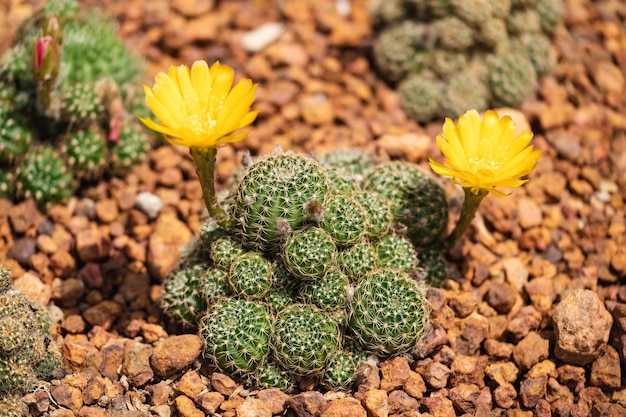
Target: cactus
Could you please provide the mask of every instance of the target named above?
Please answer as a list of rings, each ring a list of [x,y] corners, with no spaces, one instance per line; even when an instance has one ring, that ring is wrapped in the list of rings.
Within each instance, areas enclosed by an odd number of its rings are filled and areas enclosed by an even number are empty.
[[[258,366],[264,362],[269,352],[269,339],[271,331],[271,316],[268,312],[266,306],[260,302],[230,298],[217,302],[206,315],[202,318],[199,333],[204,343],[204,349],[205,355],[212,359],[222,370],[232,374],[248,374],[253,372]]]
[[[349,277],[350,281],[357,282],[366,274],[374,269],[378,262],[376,252],[371,244],[367,240],[363,240],[351,246],[340,251],[337,256],[337,264],[340,270]]]
[[[491,6],[492,6],[491,0],[451,0],[451,4],[455,14],[469,25],[473,27],[480,27],[492,14]]]
[[[416,343],[427,323],[428,315],[426,307],[425,289],[409,278],[407,274],[397,270],[387,269],[381,269],[368,274],[357,286],[349,306],[349,328],[358,346],[368,351],[383,355],[399,354],[410,350]]]
[[[565,12],[563,2],[560,0],[538,0],[535,7],[539,15],[541,29],[548,34],[552,34],[557,26],[562,20]]]
[[[347,276],[337,269],[330,269],[321,280],[304,282],[299,290],[299,296],[303,303],[313,305],[325,311],[330,311],[342,308],[347,304],[348,298],[348,292],[349,280]]]
[[[15,185],[14,181],[15,181],[13,174],[0,168],[0,198],[9,199],[13,196],[15,189]]]
[[[556,54],[549,39],[541,34],[533,33],[526,33],[517,38],[513,39],[512,43],[515,50],[523,51],[530,60],[538,76],[549,74],[552,71],[556,64]]]
[[[205,312],[207,305],[205,298],[203,296],[203,283],[209,266],[205,264],[195,264],[188,266],[184,266],[169,273],[166,277],[163,285],[164,289],[161,304],[164,311],[168,316],[178,321],[186,326],[190,326],[196,323],[201,314]]]
[[[365,189],[377,192],[390,200],[394,221],[405,226],[407,235],[416,247],[427,247],[435,244],[440,241],[447,228],[448,214],[448,207],[445,193],[439,185],[416,164],[397,162],[389,162],[380,165],[365,178],[363,185]]]
[[[18,167],[17,173],[17,193],[27,198],[33,197],[39,202],[44,204],[57,202],[69,197],[73,192],[75,180],[73,176],[68,170],[66,164],[57,152],[52,148],[46,146],[30,151]]]
[[[310,375],[320,373],[340,348],[341,340],[340,330],[336,322],[316,307],[300,304],[295,304],[283,310],[278,314],[274,323],[274,329],[270,341],[276,361],[286,369],[297,375]]]
[[[465,51],[474,43],[473,31],[467,24],[457,17],[453,16],[449,16],[437,20],[432,23],[432,29],[439,45],[443,48],[455,51]]]
[[[0,264],[0,399],[10,394],[24,394],[40,379],[48,379],[52,372],[60,367],[61,356],[57,346],[47,335],[50,328],[50,318],[43,306],[31,301],[22,293],[10,288],[12,280],[10,271]]]
[[[294,303],[294,296],[293,291],[288,289],[282,288],[276,288],[278,289],[273,289],[265,296],[264,300],[272,314],[277,314],[285,308]]]
[[[373,47],[374,60],[381,73],[390,81],[397,81],[405,77],[408,73],[417,72],[428,62],[428,55],[424,55],[418,48],[420,40],[423,36],[424,30],[422,26],[411,21],[405,21],[397,25],[392,26],[384,30],[374,42]]]
[[[80,130],[75,132],[68,134],[63,143],[61,150],[70,169],[75,172],[77,177],[91,179],[99,175],[106,162],[106,150],[105,139],[99,130]]]
[[[491,48],[495,47],[507,39],[508,35],[505,20],[498,18],[491,18],[486,20],[480,28],[477,34],[477,40]]]
[[[321,384],[329,389],[348,390],[354,381],[355,379],[357,368],[357,361],[352,353],[344,350],[342,350],[335,355],[326,368],[321,378]]]
[[[421,251],[418,255],[418,276],[423,279],[429,285],[433,287],[440,287],[447,278],[447,273],[445,261],[443,254],[439,251],[427,250],[425,251]]]
[[[321,278],[332,266],[334,259],[336,247],[331,235],[323,229],[316,227],[309,227],[295,232],[290,236],[285,244],[283,252],[283,263],[294,276],[302,280],[312,280]]]
[[[354,178],[358,181],[375,166],[375,161],[371,154],[356,148],[340,148],[326,154],[321,157],[321,164],[328,169],[332,168],[341,170],[346,175]]]
[[[539,14],[535,9],[525,8],[523,9],[515,9],[507,16],[506,21],[507,31],[513,35],[519,35],[525,33],[541,33],[541,22]]]
[[[366,228],[365,235],[368,239],[374,239],[387,233],[392,221],[392,216],[391,205],[389,201],[385,199],[382,195],[376,192],[368,191],[361,191],[353,194],[353,197],[364,207],[368,221],[368,227]]]
[[[18,395],[8,395],[5,397],[0,398],[0,414],[4,417],[23,417],[27,415],[26,405],[22,402]]]
[[[507,106],[516,107],[525,99],[530,96],[535,89],[537,84],[537,75],[532,63],[526,56],[519,53],[492,57],[488,65],[488,85],[494,102],[501,106]]]
[[[14,45],[0,57],[0,85],[3,91],[0,103],[0,170],[21,171],[23,176],[17,178],[17,187],[3,191],[8,198],[15,199],[32,197],[42,206],[60,202],[72,195],[80,181],[101,178],[105,173],[122,174],[142,159],[145,153],[146,135],[138,123],[126,110],[130,105],[132,83],[138,83],[143,70],[139,59],[131,55],[116,35],[116,29],[112,22],[96,13],[80,12],[76,0],[53,0],[24,22],[20,27]],[[48,169],[42,166],[28,167],[39,158],[52,162]]]
[[[224,269],[229,270],[233,261],[245,253],[245,248],[237,241],[230,237],[226,236],[213,241],[210,248],[210,257],[215,265]]]
[[[269,261],[258,253],[252,252],[247,252],[234,259],[230,266],[229,281],[230,286],[235,294],[242,297],[252,299],[260,299],[269,291],[272,285],[272,276],[271,265]]]
[[[373,243],[373,247],[376,254],[376,266],[383,268],[389,268],[401,270],[407,272],[411,271],[418,265],[418,256],[410,241],[406,237],[390,234],[381,238]]]
[[[294,391],[296,383],[294,375],[288,372],[272,362],[266,362],[257,367],[254,377],[257,387],[262,389],[275,388],[280,390],[286,393],[290,393]]]
[[[465,113],[467,109],[478,108],[482,109],[487,107],[488,101],[488,92],[485,86],[470,72],[459,72],[448,79],[441,93],[441,107],[446,115],[456,118]]]
[[[367,213],[361,204],[355,199],[345,195],[334,195],[327,198],[323,206],[323,215],[320,223],[320,227],[328,232],[333,239],[337,246],[342,247],[348,246],[354,243],[363,237],[369,225],[367,221]]]
[[[437,81],[419,74],[412,74],[401,81],[398,87],[398,92],[401,104],[408,116],[417,121],[421,122],[425,122],[430,120],[441,112],[440,106],[441,98],[441,89]]]
[[[280,242],[290,230],[300,227],[317,215],[316,209],[323,201],[330,187],[328,176],[319,164],[311,158],[287,152],[271,155],[257,162],[246,172],[238,185],[233,199],[234,227],[238,236],[246,246],[265,252],[275,251]]]
[[[199,286],[202,297],[207,304],[211,304],[223,297],[231,295],[232,291],[229,282],[229,273],[223,269],[212,267],[208,267],[202,280],[200,281]]]

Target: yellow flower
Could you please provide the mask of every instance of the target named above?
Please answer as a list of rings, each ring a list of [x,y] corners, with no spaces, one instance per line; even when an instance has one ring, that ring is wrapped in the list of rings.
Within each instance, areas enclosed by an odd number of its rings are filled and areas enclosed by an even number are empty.
[[[449,117],[445,120],[442,131],[437,137],[437,144],[446,158],[446,166],[429,158],[429,163],[433,171],[443,176],[451,176],[454,182],[465,188],[470,188],[473,194],[477,194],[482,190],[500,196],[508,195],[494,187],[518,187],[529,180],[520,178],[530,173],[534,168],[541,153],[529,144],[533,135],[528,129],[516,136],[516,130],[513,120],[508,115],[500,118],[497,112],[492,110],[486,112],[482,120],[476,110],[470,110],[458,119],[457,126]]]
[[[250,79],[241,80],[231,89],[235,73],[231,67],[216,62],[209,68],[205,61],[195,61],[190,69],[187,65],[171,66],[167,73],[156,74],[154,88],[144,87],[147,105],[159,121],[158,123],[148,118],[139,118],[143,123],[152,130],[163,134],[170,143],[189,147],[206,148],[214,148],[224,144],[242,140],[248,132],[232,133],[251,124],[255,120],[258,111],[248,111],[254,100],[255,86]]]

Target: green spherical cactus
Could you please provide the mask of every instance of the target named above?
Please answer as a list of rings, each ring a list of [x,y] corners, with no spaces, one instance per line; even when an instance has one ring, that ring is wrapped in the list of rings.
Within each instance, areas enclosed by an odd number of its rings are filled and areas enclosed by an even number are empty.
[[[294,375],[288,372],[276,364],[269,362],[265,362],[258,366],[254,374],[254,380],[258,388],[263,389],[276,388],[286,393],[290,393],[294,391],[296,386],[296,381]]]
[[[336,246],[333,239],[330,234],[323,229],[316,227],[308,227],[308,228],[297,230],[290,235],[285,244],[282,254],[283,263],[292,274],[299,279],[304,280],[311,280],[320,279],[332,266],[334,261]]]
[[[32,135],[30,129],[26,126],[18,115],[12,112],[8,105],[0,105],[0,162],[11,163],[26,153],[32,141]]]
[[[340,390],[349,390],[355,379],[357,368],[357,361],[352,353],[348,351],[342,350],[336,354],[325,369],[320,381],[322,385],[329,389]]]
[[[15,179],[14,175],[10,172],[8,172],[8,169],[0,165],[0,197],[5,199],[12,200],[15,193]]]
[[[272,277],[273,287],[277,289],[292,289],[296,287],[299,283],[299,279],[294,276],[284,264],[281,260],[276,260],[272,266]]]
[[[488,85],[494,104],[501,106],[517,107],[524,100],[529,97],[535,92],[537,85],[537,75],[532,63],[526,56],[520,53],[492,57],[488,64]]]
[[[524,33],[537,33],[541,32],[541,22],[539,13],[535,10],[531,8],[524,8],[522,9],[513,9],[506,19],[507,30],[510,34],[517,35]]]
[[[488,89],[471,72],[459,72],[448,79],[442,90],[441,97],[441,107],[444,113],[452,118],[456,118],[462,115],[469,109],[475,109],[478,111],[483,111],[487,109],[488,105]]]
[[[440,251],[430,250],[420,251],[418,258],[419,263],[418,268],[418,277],[423,279],[429,285],[433,287],[440,287],[447,278],[448,277],[445,260],[443,255]]]
[[[498,18],[490,18],[485,21],[478,30],[477,36],[477,40],[489,48],[494,48],[500,43],[508,38],[508,35],[505,20]]]
[[[208,267],[205,274],[199,284],[199,288],[203,298],[207,304],[211,304],[223,297],[232,295],[232,291],[229,282],[229,273],[222,269],[214,267]]]
[[[382,31],[373,44],[373,57],[377,67],[386,79],[393,82],[403,79],[407,74],[417,72],[428,62],[429,56],[419,49],[420,40],[425,36],[425,30],[424,26],[412,21],[406,20]]]
[[[346,195],[339,194],[329,196],[324,203],[322,220],[319,224],[321,228],[327,231],[334,240],[337,246],[344,247],[353,244],[363,237],[369,225],[366,211],[360,203],[356,199]]]
[[[229,271],[233,261],[242,255],[246,252],[245,248],[236,240],[228,236],[226,236],[213,241],[210,248],[210,257],[215,265]]]
[[[204,343],[204,353],[211,359],[224,371],[231,375],[252,373],[260,364],[264,363],[269,352],[269,341],[271,330],[271,316],[264,304],[260,302],[231,298],[226,298],[213,305],[209,312],[202,318],[199,333]]]
[[[492,14],[491,8],[492,4],[491,0],[451,0],[451,4],[455,15],[460,18],[472,27],[480,27]]]
[[[407,6],[404,0],[373,0],[368,2],[368,11],[374,25],[377,26],[386,25],[400,21],[407,13]]]
[[[214,242],[223,237],[227,236],[228,233],[226,229],[222,228],[211,216],[201,224],[199,229],[198,234],[199,241],[204,251],[210,255],[211,248]]]
[[[406,272],[412,271],[418,265],[418,258],[417,253],[409,240],[405,237],[393,234],[389,234],[372,243],[376,256],[376,266],[382,268],[397,269]]]
[[[380,165],[366,177],[363,183],[363,188],[381,194],[391,201],[391,209],[395,222],[402,224],[406,229],[407,235],[416,247],[429,247],[440,241],[447,228],[448,216],[448,205],[444,190],[440,187],[430,175],[425,173],[418,165],[405,162],[392,161]]]
[[[106,163],[107,158],[106,149],[106,140],[100,131],[95,130],[78,130],[67,135],[64,140],[61,151],[65,158],[69,167],[77,178],[83,178],[90,179],[99,176]]]
[[[288,289],[284,288],[275,288],[268,292],[265,296],[263,301],[267,304],[269,309],[272,314],[277,314],[285,308],[294,303],[295,298],[293,290]]]
[[[191,326],[195,325],[200,317],[207,310],[207,304],[203,294],[202,284],[209,268],[207,264],[195,264],[187,266],[183,266],[179,269],[175,269],[167,275],[163,284],[163,292],[161,305],[165,313],[170,317],[186,326]]]
[[[382,269],[368,274],[357,286],[349,306],[349,329],[358,346],[366,350],[382,355],[391,355],[403,353],[414,347],[427,324],[428,316],[426,305],[425,288],[410,279],[406,273],[402,273],[397,270]]]
[[[130,122],[123,125],[121,129],[119,139],[115,142],[109,142],[109,152],[111,156],[111,169],[114,174],[123,174],[130,170],[131,168],[144,160],[146,156],[147,142],[147,137],[145,132],[142,127],[133,122]]]
[[[254,299],[260,299],[269,291],[272,285],[272,278],[271,263],[265,258],[258,253],[252,252],[248,252],[239,256],[231,262],[229,277],[229,284],[235,295],[245,298]]]
[[[492,14],[492,16],[498,19],[503,19],[507,17],[510,12],[511,8],[511,0],[490,0],[490,7]]]
[[[369,153],[357,148],[340,148],[323,155],[320,160],[321,164],[328,169],[335,169],[339,170],[346,175],[355,179],[356,179],[359,183],[363,176],[374,168],[375,164],[374,157]]]
[[[339,268],[351,281],[356,282],[376,267],[377,263],[377,254],[370,242],[363,240],[353,245],[342,250],[337,255],[337,264]]]
[[[391,203],[382,195],[376,192],[367,190],[365,191],[359,191],[353,194],[353,197],[364,207],[368,221],[368,225],[365,232],[365,236],[369,239],[375,239],[387,233],[391,224],[393,216],[391,209]]]
[[[104,108],[101,101],[101,97],[95,89],[94,85],[87,83],[79,83],[66,86],[61,97],[61,105],[62,117],[70,123],[85,126],[95,123],[99,117],[103,115]]]
[[[555,29],[562,20],[565,12],[565,7],[562,0],[538,0],[535,5],[535,9],[539,15],[541,28],[546,33],[550,35],[554,33]]]
[[[442,81],[467,67],[468,63],[468,54],[451,51],[439,48],[435,48],[433,51],[433,58],[431,68],[439,77]]]
[[[439,45],[445,49],[448,49],[461,52],[467,50],[474,42],[473,31],[466,23],[457,17],[452,16],[451,16],[436,20],[431,23],[433,32]]]
[[[333,167],[329,167],[326,171],[330,181],[331,187],[333,193],[340,194],[349,195],[358,190],[359,186],[357,181],[354,177],[350,175],[346,169]]]
[[[331,269],[326,273],[322,279],[313,281],[304,282],[299,289],[299,297],[304,304],[314,305],[324,311],[331,311],[341,309],[347,304],[348,298],[348,292],[349,280],[347,276],[337,269]]]
[[[322,167],[314,160],[305,156],[288,152],[268,156],[254,163],[243,176],[236,189],[233,201],[234,228],[237,235],[245,245],[260,251],[270,253],[274,252],[290,231],[299,228],[319,215],[320,208],[330,187],[329,179]]]
[[[0,295],[8,290],[12,283],[12,274],[10,270],[6,267],[4,265],[0,264]]]
[[[72,174],[68,170],[64,161],[53,148],[45,146],[31,151],[21,163],[18,168],[17,185],[17,192],[26,198],[34,197],[37,202],[41,204],[57,203],[72,195],[75,184],[75,180]]]
[[[281,366],[297,375],[307,375],[318,374],[325,368],[339,350],[341,343],[341,332],[336,322],[330,317],[315,307],[301,304],[295,304],[283,310],[278,314],[274,323],[274,329],[270,341],[275,359]]]
[[[420,74],[413,74],[406,77],[398,86],[398,93],[400,101],[402,107],[409,117],[419,122],[426,122],[431,120],[441,112],[440,104],[441,100],[441,83],[433,79]]]
[[[30,69],[31,69],[31,65],[32,57],[24,44],[16,44],[4,53],[0,58],[0,74],[2,78],[12,83],[17,82],[29,85],[31,85],[33,81]]]
[[[551,73],[556,64],[556,52],[549,38],[543,34],[535,33],[526,33],[512,40],[512,45],[515,51],[523,51],[530,60],[538,76],[542,76]]]

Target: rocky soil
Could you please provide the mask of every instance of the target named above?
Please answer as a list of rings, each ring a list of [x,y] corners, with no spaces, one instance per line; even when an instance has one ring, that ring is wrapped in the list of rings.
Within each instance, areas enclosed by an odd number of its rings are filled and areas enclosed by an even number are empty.
[[[162,317],[159,305],[160,283],[184,246],[198,230],[203,214],[202,194],[186,150],[168,146],[154,147],[146,161],[125,178],[114,178],[84,187],[69,203],[40,210],[29,200],[17,204],[0,199],[0,261],[14,272],[15,286],[48,306],[56,320],[55,337],[62,347],[67,372],[23,398],[32,415],[56,417],[145,416],[279,416],[318,417],[361,416],[626,416],[626,243],[625,204],[626,196],[626,4],[619,0],[566,0],[565,23],[555,31],[559,65],[554,75],[541,80],[537,98],[509,111],[521,126],[530,126],[535,133],[534,144],[544,153],[528,184],[504,198],[488,196],[465,239],[449,254],[450,277],[441,288],[429,291],[433,328],[420,351],[411,357],[396,357],[371,367],[351,393],[325,392],[308,383],[299,394],[287,395],[275,390],[257,391],[202,364],[200,340],[193,334],[184,334]],[[218,151],[218,177],[221,185],[232,175],[245,148],[256,155],[268,152],[277,144],[287,149],[321,153],[336,147],[357,146],[386,158],[400,158],[424,164],[428,156],[441,157],[434,140],[442,121],[420,126],[405,117],[394,91],[378,78],[369,58],[372,35],[364,0],[248,0],[234,1],[192,0],[107,0],[102,7],[120,21],[119,33],[132,49],[146,58],[150,76],[172,64],[220,60],[260,84],[255,105],[261,112],[249,139]],[[0,0],[0,27],[8,29],[0,44],[5,48],[16,25],[33,11],[36,1]],[[267,23],[280,24],[280,37],[263,46],[250,32]],[[460,191],[449,185],[450,199],[458,205]],[[156,195],[164,205],[159,210],[145,200]]]

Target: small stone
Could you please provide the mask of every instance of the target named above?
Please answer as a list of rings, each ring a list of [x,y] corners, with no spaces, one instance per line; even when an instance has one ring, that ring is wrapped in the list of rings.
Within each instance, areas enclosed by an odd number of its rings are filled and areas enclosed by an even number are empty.
[[[105,382],[103,378],[99,376],[95,376],[90,378],[87,384],[83,390],[83,398],[84,404],[90,405],[94,404],[104,395],[105,391]]]
[[[522,228],[526,229],[537,226],[541,225],[543,218],[541,209],[537,203],[533,199],[529,198],[521,198],[518,202],[518,220]]]
[[[439,389],[444,388],[447,384],[449,376],[451,372],[450,368],[441,363],[433,361],[426,366],[421,372],[421,374],[427,384],[434,389]]]
[[[68,308],[76,306],[85,294],[83,281],[73,278],[69,278],[64,280],[54,279],[52,283],[52,296],[58,305]]]
[[[477,402],[480,395],[480,391],[477,385],[473,384],[459,384],[449,389],[449,396],[454,408],[458,410],[462,413],[466,413],[475,414],[478,403]]]
[[[100,222],[105,224],[109,224],[116,220],[119,215],[119,211],[118,206],[116,200],[112,199],[105,199],[97,202],[95,210],[96,212],[96,216]]]
[[[78,411],[83,405],[83,397],[81,392],[79,389],[66,384],[60,384],[52,387],[50,392],[55,403],[66,408],[74,411]]]
[[[165,377],[173,374],[187,367],[200,355],[202,348],[202,342],[198,336],[189,334],[177,336],[172,336],[157,344],[155,347],[150,360],[152,367],[157,375]]]
[[[432,415],[440,417],[455,417],[456,413],[454,409],[454,406],[451,400],[442,396],[430,396],[432,397],[427,397],[422,400],[424,405]]]
[[[173,0],[169,2],[172,9],[187,17],[193,17],[200,16],[208,12],[213,9],[216,0]]]
[[[331,103],[324,94],[318,94],[314,95],[311,95],[301,98],[302,116],[307,124],[315,126],[323,125],[331,123],[334,118],[334,111]]]
[[[507,383],[514,383],[517,379],[519,373],[519,369],[511,362],[495,362],[497,363],[492,363],[486,366],[485,372],[488,377],[499,385],[503,385]]]
[[[512,344],[492,339],[488,339],[484,341],[483,345],[487,354],[491,357],[498,358],[507,359],[511,357],[513,350],[513,346]]]
[[[536,406],[538,401],[543,398],[546,394],[547,382],[547,377],[540,377],[538,378],[527,378],[522,381],[520,385],[520,391],[519,395],[522,403],[526,408],[532,408]]]
[[[261,400],[251,397],[247,397],[243,402],[243,403],[236,408],[237,414],[238,417],[272,417],[272,413]]]
[[[181,396],[176,397],[174,401],[176,408],[182,417],[205,417],[204,412],[200,410],[195,406],[193,401],[184,395],[179,395]]]
[[[31,237],[24,237],[22,238],[16,239],[6,253],[7,257],[11,258],[17,261],[22,267],[27,268],[30,266],[30,260],[36,250],[36,239]]]
[[[488,359],[486,356],[473,356],[457,355],[453,360],[451,366],[452,372],[450,378],[450,382],[452,385],[456,385],[460,383],[471,384],[475,384],[481,389],[484,385],[485,369]]]
[[[44,305],[48,305],[52,296],[52,290],[50,286],[43,283],[38,277],[31,273],[27,272],[13,281],[12,287],[26,295],[30,299]]]
[[[515,400],[517,396],[517,393],[514,386],[510,383],[506,383],[497,387],[494,391],[493,395],[495,403],[500,407],[506,409],[511,408],[515,404]]]
[[[166,381],[161,381],[157,383],[152,385],[147,385],[145,389],[150,395],[150,404],[154,406],[159,406],[168,404],[174,392],[170,384]],[[197,403],[201,405],[201,401]]]
[[[341,398],[330,401],[325,409],[318,417],[367,417],[367,412],[358,400],[350,397],[344,397],[346,398]]]
[[[455,311],[456,316],[461,318],[466,317],[476,310],[480,302],[480,295],[476,292],[462,292],[449,299],[449,303],[450,307]]]
[[[552,318],[553,320],[556,340],[555,355],[560,359],[567,363],[584,366],[594,361],[606,348],[613,322],[612,316],[606,309],[595,292],[583,289],[575,289],[566,294],[556,307]]]
[[[593,385],[601,388],[610,390],[619,388],[622,386],[621,379],[621,370],[619,354],[616,349],[609,345],[608,345],[603,353],[592,363],[590,375],[590,383]]]
[[[83,320],[82,316],[75,314],[64,317],[61,323],[61,327],[67,332],[71,334],[78,334],[84,332],[86,325],[85,321]]]
[[[208,414],[211,415],[215,414],[220,407],[224,400],[224,397],[221,393],[213,391],[208,391],[199,395],[194,398],[195,402]]]
[[[405,357],[398,356],[379,364],[382,375],[380,386],[379,388],[388,392],[397,389],[401,388],[409,377],[409,374],[411,370]]]
[[[524,288],[529,297],[532,304],[539,312],[545,313],[552,307],[555,295],[554,290],[554,286],[551,278],[543,277],[539,277],[531,280],[524,286]]]
[[[84,262],[98,261],[103,259],[108,256],[111,247],[111,243],[108,237],[102,234],[98,228],[89,228],[78,232],[76,236],[76,250],[80,259]]]
[[[238,386],[238,385],[233,379],[226,375],[219,372],[213,372],[211,376],[211,386],[217,391],[222,394],[226,396],[230,396],[234,393]]]
[[[162,215],[157,219],[155,228],[149,237],[148,246],[147,265],[152,274],[158,279],[163,279],[170,270],[178,261],[181,247],[190,241],[192,234],[187,225],[178,219],[175,213],[169,214]]]
[[[109,417],[101,407],[97,406],[83,406],[79,411],[78,413],[78,417]]]
[[[113,340],[106,344],[102,348],[102,361],[99,368],[102,375],[114,381],[119,379],[118,371],[121,367],[123,362],[125,353],[123,345],[119,341]]]
[[[19,235],[26,233],[27,230],[38,222],[41,215],[33,199],[28,199],[11,207],[9,211],[9,219],[14,232]]]
[[[244,33],[240,39],[240,44],[247,52],[259,52],[278,39],[285,29],[282,23],[267,22],[253,30]]]
[[[549,341],[540,336],[537,332],[530,332],[513,348],[513,359],[522,370],[530,369],[533,365],[549,357]]]
[[[410,396],[402,390],[396,390],[391,392],[390,392],[388,396],[390,409],[388,414],[400,414],[408,411],[415,410],[419,409],[419,402],[414,398]]]
[[[150,357],[153,351],[152,346],[132,341],[134,342],[130,342],[132,347],[126,351],[121,371],[122,374],[127,376],[128,382],[135,386],[143,386],[153,378],[154,372],[150,366]]]
[[[503,314],[509,313],[511,309],[517,300],[518,294],[514,287],[507,283],[493,282],[495,283],[490,284],[486,296],[486,300],[498,313]]]
[[[83,318],[92,326],[99,326],[105,329],[110,329],[115,319],[121,315],[123,311],[123,307],[119,304],[113,301],[105,300],[96,305],[86,309],[83,313]]]
[[[508,282],[519,292],[521,292],[524,286],[528,281],[529,275],[529,271],[526,265],[517,256],[512,258],[507,258],[502,261],[502,265]]]
[[[203,391],[207,388],[198,372],[194,371],[188,371],[181,377],[178,383],[177,389],[179,393],[183,394],[191,398],[195,398]]]
[[[389,406],[388,396],[386,391],[381,389],[372,389],[366,392],[363,400],[363,404],[367,410],[368,416],[373,417],[387,417],[389,414],[390,404]]]
[[[596,417],[626,417],[626,407],[621,404],[617,404],[605,402],[603,402],[594,405],[591,411],[591,416]]]
[[[413,397],[417,399],[421,399],[427,391],[426,385],[422,377],[419,373],[413,371],[409,371],[409,376],[405,382],[403,387],[404,391]]]
[[[147,215],[151,219],[155,219],[158,215],[164,205],[162,201],[158,196],[153,194],[149,192],[144,191],[137,194],[135,201],[136,206]]]
[[[269,409],[273,415],[282,415],[284,412],[286,406],[286,402],[290,396],[276,388],[270,388],[259,391],[257,396],[265,405]]]
[[[296,395],[287,400],[287,403],[290,409],[294,411],[298,417],[318,417],[327,406],[327,401],[321,393],[316,391],[308,391],[297,395]]]

